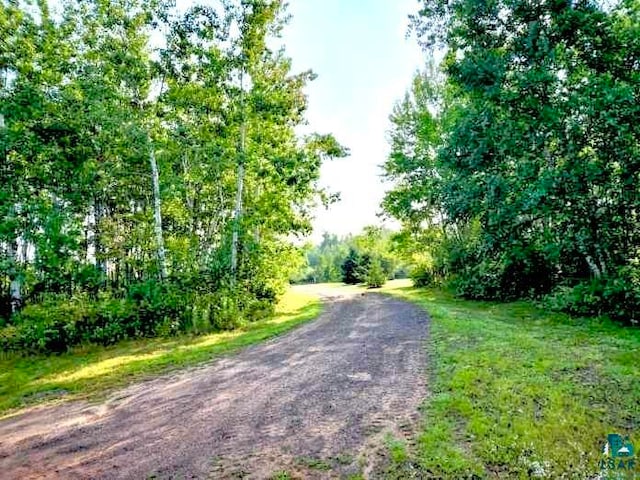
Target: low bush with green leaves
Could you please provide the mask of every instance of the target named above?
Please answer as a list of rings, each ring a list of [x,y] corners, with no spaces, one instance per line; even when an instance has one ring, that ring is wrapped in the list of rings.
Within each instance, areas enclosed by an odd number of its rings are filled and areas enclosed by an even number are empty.
[[[549,295],[544,298],[542,304],[552,310],[566,312],[574,315],[585,316],[595,316],[605,314],[614,319],[630,325],[638,325],[640,318],[640,269],[631,266],[622,268],[611,275],[578,283],[572,286],[559,286]]]
[[[189,331],[200,333],[233,329],[260,318],[266,318],[273,314],[278,295],[276,291],[268,287],[253,292],[239,286],[235,288],[221,286],[209,292],[206,285],[185,285],[185,279],[161,283],[153,281],[143,282],[130,286],[127,291],[118,293],[102,293],[95,298],[85,293],[70,297],[62,295],[49,295],[42,302],[28,305],[10,319],[9,324],[0,329],[0,351],[28,353],[60,353],[75,345],[86,343],[104,345],[113,344],[126,339],[161,336],[170,336]]]
[[[435,276],[433,270],[430,265],[425,263],[421,263],[414,266],[411,270],[410,277],[414,285],[418,287],[425,287],[434,285],[435,281]]]

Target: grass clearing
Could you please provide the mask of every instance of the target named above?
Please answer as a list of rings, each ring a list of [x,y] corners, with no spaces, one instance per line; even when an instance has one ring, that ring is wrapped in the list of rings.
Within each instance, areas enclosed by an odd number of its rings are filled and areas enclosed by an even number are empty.
[[[565,315],[547,313],[529,302],[499,303],[463,301],[444,291],[412,288],[405,282],[391,282],[380,291],[414,302],[426,309],[432,318],[430,340],[430,394],[424,405],[424,421],[417,449],[410,461],[420,466],[421,478],[608,478],[600,473],[601,450],[609,433],[628,434],[638,450],[640,442],[640,329],[624,328],[604,319],[576,319]],[[636,478],[629,471],[620,478]],[[640,475],[637,465],[635,474]]]
[[[283,297],[278,305],[276,315],[272,318],[252,323],[238,330],[198,336],[182,336],[171,338],[160,338],[126,341],[110,347],[90,346],[78,347],[62,355],[20,357],[12,356],[0,360],[0,415],[7,414],[16,409],[26,406],[56,400],[74,398],[97,398],[114,388],[154,375],[208,361],[214,357],[269,338],[287,331],[318,316],[321,310],[321,305],[317,297],[293,287]]]

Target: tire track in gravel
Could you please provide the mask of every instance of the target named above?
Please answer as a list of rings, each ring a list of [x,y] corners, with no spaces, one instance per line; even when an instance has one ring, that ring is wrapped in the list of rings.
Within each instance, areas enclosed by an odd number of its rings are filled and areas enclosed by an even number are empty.
[[[120,390],[99,406],[83,402],[36,408],[0,421],[0,477],[10,479],[251,478],[270,478],[275,472],[287,471],[305,478],[338,478],[362,471],[375,478],[375,464],[386,432],[408,439],[418,418],[418,407],[426,394],[425,353],[428,318],[417,306],[385,296],[370,293],[345,297],[325,296],[326,309],[318,319],[287,334],[204,365],[167,375]]]

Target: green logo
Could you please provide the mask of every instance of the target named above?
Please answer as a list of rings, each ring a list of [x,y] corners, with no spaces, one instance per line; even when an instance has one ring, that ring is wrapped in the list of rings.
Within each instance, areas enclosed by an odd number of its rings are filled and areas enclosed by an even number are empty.
[[[636,469],[636,464],[634,454],[634,447],[628,436],[624,437],[618,434],[608,434],[606,443],[603,448],[603,457],[600,463],[601,469],[606,470],[623,471],[630,472]]]

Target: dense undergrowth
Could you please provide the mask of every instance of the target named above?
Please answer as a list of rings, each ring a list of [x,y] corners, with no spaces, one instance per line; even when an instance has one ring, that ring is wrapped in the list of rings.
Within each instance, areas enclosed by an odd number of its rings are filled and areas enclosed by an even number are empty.
[[[200,333],[233,329],[272,314],[278,293],[275,288],[255,290],[255,285],[234,288],[215,286],[208,290],[206,282],[186,284],[177,280],[162,282],[152,281],[131,285],[125,290],[117,292],[100,292],[93,295],[86,292],[80,292],[74,295],[47,295],[40,302],[26,306],[7,321],[0,331],[0,351],[6,352],[37,353],[60,353],[76,345],[89,343],[107,345],[127,339],[162,336],[167,337],[189,332]]]

